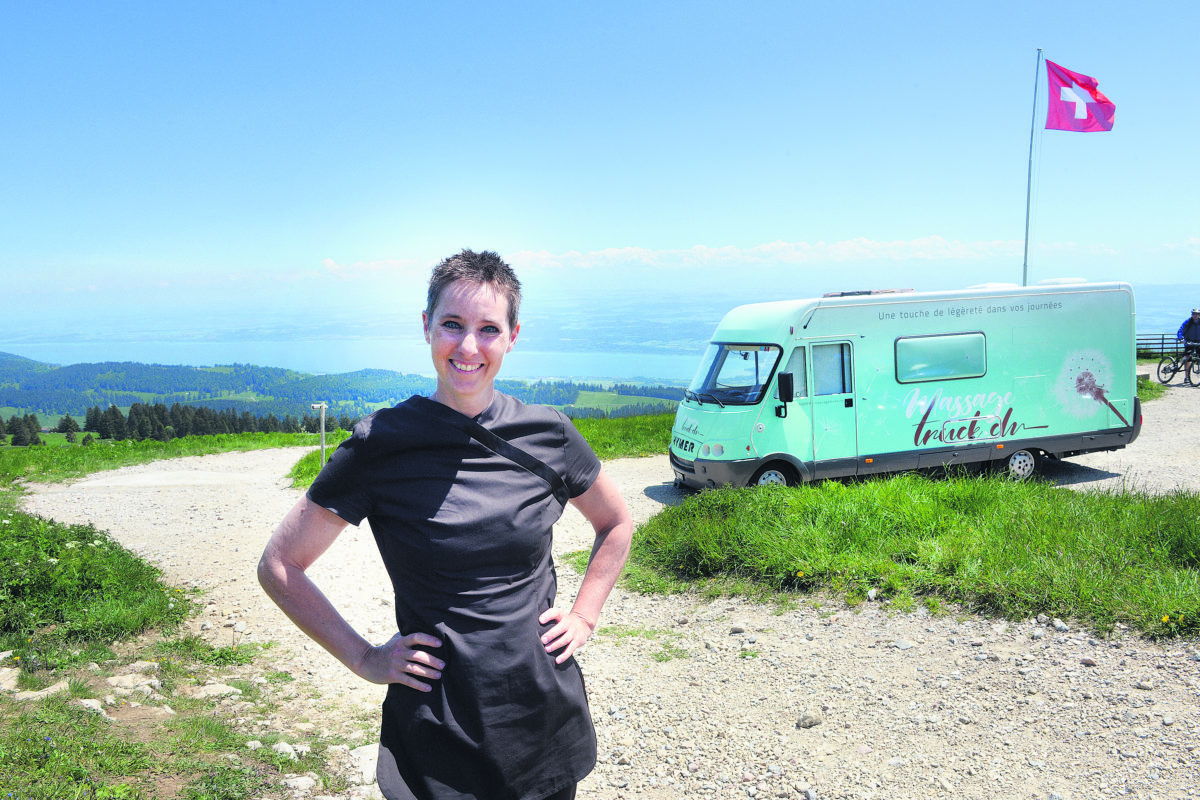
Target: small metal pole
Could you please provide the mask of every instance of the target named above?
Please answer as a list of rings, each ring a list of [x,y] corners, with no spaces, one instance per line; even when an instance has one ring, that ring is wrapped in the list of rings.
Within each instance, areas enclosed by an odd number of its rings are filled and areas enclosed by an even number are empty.
[[[326,461],[326,438],[325,434],[326,424],[326,410],[329,406],[324,402],[310,404],[312,409],[320,411],[320,425],[321,447],[321,464],[323,468]]]

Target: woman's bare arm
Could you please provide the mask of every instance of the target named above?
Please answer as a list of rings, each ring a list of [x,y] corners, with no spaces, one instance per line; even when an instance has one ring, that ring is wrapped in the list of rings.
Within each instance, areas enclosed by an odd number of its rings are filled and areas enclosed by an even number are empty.
[[[558,623],[541,638],[548,654],[559,651],[555,662],[562,663],[590,638],[598,622],[601,610],[619,576],[628,556],[633,529],[633,523],[629,510],[614,481],[602,470],[588,491],[571,501],[592,525],[596,534],[587,570],[574,603],[568,614],[557,608],[548,609],[540,618],[543,625],[553,620]]]
[[[438,679],[444,663],[419,647],[440,647],[441,641],[426,633],[397,634],[385,644],[374,647],[349,624],[307,574],[307,570],[333,543],[346,525],[345,521],[305,497],[292,508],[267,543],[258,566],[258,578],[266,593],[302,631],[362,678],[375,683],[401,683],[425,692],[431,687],[419,678]]]

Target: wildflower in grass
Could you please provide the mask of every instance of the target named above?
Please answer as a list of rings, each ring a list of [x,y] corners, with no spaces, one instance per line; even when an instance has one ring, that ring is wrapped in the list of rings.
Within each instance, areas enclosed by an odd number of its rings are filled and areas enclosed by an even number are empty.
[[[1162,619],[1162,623],[1167,623],[1171,620],[1169,615],[1165,615]]]

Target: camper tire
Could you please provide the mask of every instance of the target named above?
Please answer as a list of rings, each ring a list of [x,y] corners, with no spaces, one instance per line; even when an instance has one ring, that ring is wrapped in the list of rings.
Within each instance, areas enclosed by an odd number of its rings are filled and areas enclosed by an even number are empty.
[[[1040,463],[1039,452],[1033,449],[1021,449],[1011,454],[1005,462],[1005,470],[1008,477],[1016,481],[1022,481],[1031,477],[1036,471]]]
[[[798,484],[794,471],[787,465],[780,462],[772,462],[759,469],[751,478],[750,485],[755,486],[779,485],[786,486],[794,486]]]

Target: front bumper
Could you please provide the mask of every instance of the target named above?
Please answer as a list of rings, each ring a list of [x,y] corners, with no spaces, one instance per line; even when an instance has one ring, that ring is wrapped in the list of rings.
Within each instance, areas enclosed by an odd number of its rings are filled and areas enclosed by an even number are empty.
[[[749,459],[729,461],[719,461],[704,459],[686,460],[679,457],[673,452],[669,452],[669,459],[675,477],[676,483],[694,489],[714,488],[725,485],[744,487],[748,484],[759,464],[758,459]]]

